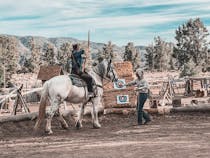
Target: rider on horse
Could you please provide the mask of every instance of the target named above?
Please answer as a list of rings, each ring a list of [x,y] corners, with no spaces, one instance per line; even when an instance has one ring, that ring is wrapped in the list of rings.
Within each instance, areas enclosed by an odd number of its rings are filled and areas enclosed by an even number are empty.
[[[72,58],[72,73],[77,75],[87,83],[88,95],[89,97],[93,97],[94,96],[93,87],[93,80],[91,76],[86,72],[84,71],[86,70],[83,70],[84,59],[83,55],[85,55],[85,51],[82,49],[80,49],[79,44],[75,44],[73,45]]]

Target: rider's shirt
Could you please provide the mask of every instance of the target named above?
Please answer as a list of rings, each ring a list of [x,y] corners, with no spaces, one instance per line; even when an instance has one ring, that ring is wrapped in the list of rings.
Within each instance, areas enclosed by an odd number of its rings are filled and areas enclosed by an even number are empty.
[[[76,51],[75,49],[72,53],[73,56],[75,60],[72,60],[72,67],[73,69],[78,68],[79,68],[80,71],[82,71],[83,61],[84,63],[82,55],[85,54],[84,50],[82,50]]]

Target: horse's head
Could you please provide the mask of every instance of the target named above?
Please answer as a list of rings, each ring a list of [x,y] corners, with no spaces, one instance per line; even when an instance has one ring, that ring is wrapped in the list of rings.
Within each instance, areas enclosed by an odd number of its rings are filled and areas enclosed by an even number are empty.
[[[103,79],[106,79],[107,78],[111,80],[112,82],[116,82],[118,79],[117,73],[116,72],[112,63],[112,60],[110,59],[108,59],[100,57],[94,64],[93,67],[94,65],[95,69],[94,71]]]

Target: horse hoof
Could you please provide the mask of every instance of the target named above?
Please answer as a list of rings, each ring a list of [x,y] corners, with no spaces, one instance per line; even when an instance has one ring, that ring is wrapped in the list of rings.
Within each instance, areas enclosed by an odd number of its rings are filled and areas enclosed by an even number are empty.
[[[93,124],[93,128],[97,129],[101,128],[101,125],[99,124]]]
[[[51,130],[46,130],[45,133],[49,134],[47,135],[52,135],[53,133],[53,131]]]
[[[67,125],[61,125],[63,129],[67,129],[66,130],[70,127]]]
[[[62,126],[63,129],[68,130],[68,126]]]
[[[82,128],[82,124],[78,121],[75,126],[78,130],[79,129]]]

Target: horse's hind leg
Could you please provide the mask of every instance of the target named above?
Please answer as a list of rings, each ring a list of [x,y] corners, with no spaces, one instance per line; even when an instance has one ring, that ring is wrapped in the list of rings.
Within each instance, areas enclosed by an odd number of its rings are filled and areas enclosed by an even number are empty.
[[[59,115],[59,117],[58,118],[61,124],[61,127],[64,129],[68,129],[69,126],[68,125],[64,118],[59,110],[58,109]]]
[[[84,106],[87,104],[85,103],[83,104],[82,104],[79,112],[78,119],[75,126],[76,126],[77,129],[82,128],[82,122],[84,111]]]
[[[57,100],[52,100],[54,101],[49,101],[51,102],[51,106],[49,112],[47,114],[47,119],[46,130],[45,130],[48,134],[52,134],[53,132],[51,128],[51,122],[53,117],[55,113],[59,108],[59,101]]]

